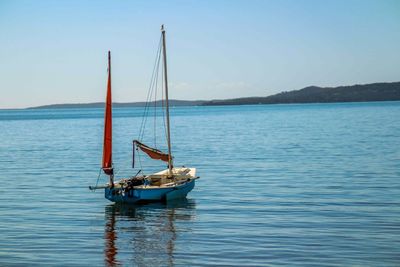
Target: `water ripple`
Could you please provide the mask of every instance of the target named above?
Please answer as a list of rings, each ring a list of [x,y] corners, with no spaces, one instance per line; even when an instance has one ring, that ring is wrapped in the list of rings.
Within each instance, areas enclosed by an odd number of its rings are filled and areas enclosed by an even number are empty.
[[[177,163],[197,167],[201,178],[186,202],[133,206],[115,205],[105,200],[102,192],[89,192],[87,186],[96,183],[101,157],[103,113],[102,109],[0,111],[0,163],[2,167],[0,194],[0,266],[60,266],[210,266],[400,266],[400,124],[395,114],[400,114],[400,102],[366,103],[221,107],[172,108],[172,123],[173,149]],[[114,129],[114,143],[115,161],[119,175],[130,175],[131,142],[137,135],[142,113],[140,109],[117,109]],[[163,164],[144,162],[147,171],[160,168]]]

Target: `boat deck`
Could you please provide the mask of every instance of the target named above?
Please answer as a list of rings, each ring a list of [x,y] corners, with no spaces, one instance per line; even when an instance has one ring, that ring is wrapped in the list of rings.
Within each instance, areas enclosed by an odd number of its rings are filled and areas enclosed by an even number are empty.
[[[145,180],[150,184],[146,183],[139,185],[133,186],[134,189],[151,189],[170,188],[178,186],[184,183],[189,180],[198,179],[200,177],[196,177],[196,168],[190,168],[183,167],[179,168],[172,168],[172,178],[168,169],[152,174],[146,176],[146,175],[137,178]],[[124,188],[124,187],[129,179],[125,178],[115,182],[114,187],[115,189]]]

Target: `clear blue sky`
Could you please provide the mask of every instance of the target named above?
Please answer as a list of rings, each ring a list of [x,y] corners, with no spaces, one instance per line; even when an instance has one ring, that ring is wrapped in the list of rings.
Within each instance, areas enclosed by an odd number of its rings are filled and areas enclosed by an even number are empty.
[[[10,1],[0,0],[0,68],[1,86],[0,108],[17,108],[57,103],[78,103],[104,101],[105,96],[107,60],[106,55],[108,50],[112,50],[114,100],[119,102],[145,101],[162,22],[166,25],[171,97],[177,99],[211,99],[253,96],[265,96],[282,91],[298,89],[309,85],[332,86],[382,82],[400,81],[400,1],[396,0],[292,1],[199,1]]]

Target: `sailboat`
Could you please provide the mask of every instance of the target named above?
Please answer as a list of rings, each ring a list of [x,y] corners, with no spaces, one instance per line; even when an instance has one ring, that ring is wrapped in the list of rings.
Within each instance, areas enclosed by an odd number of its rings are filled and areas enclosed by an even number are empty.
[[[167,168],[158,172],[147,175],[138,175],[143,170],[139,170],[134,176],[115,180],[115,175],[112,157],[112,103],[111,80],[111,54],[109,50],[108,55],[108,77],[105,110],[104,136],[102,166],[101,168],[104,173],[109,176],[109,183],[99,186],[90,186],[90,190],[104,189],[105,194],[105,198],[113,202],[124,203],[139,203],[165,201],[184,198],[194,188],[196,179],[200,178],[196,174],[196,168],[180,167],[174,167],[171,144],[169,109],[166,48],[165,31],[163,24],[161,27],[161,39],[160,44],[162,48],[164,88],[165,90],[165,110],[164,110],[166,125],[166,137],[168,152],[166,153],[156,148],[151,147],[145,144],[140,140],[133,140],[133,155],[135,155],[135,150],[142,152],[154,160],[160,160],[167,163]],[[160,55],[161,57],[161,50],[159,50]]]

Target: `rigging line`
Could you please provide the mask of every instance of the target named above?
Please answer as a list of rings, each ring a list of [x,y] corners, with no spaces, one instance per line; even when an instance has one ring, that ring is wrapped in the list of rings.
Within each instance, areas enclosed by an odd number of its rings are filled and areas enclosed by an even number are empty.
[[[154,127],[153,131],[154,143],[154,148],[157,148],[156,143],[156,130],[157,126],[156,128],[157,116],[157,101],[156,103],[157,99],[157,79],[156,77],[155,84],[156,82],[154,93],[155,91],[154,96],[154,123],[153,127]]]
[[[144,172],[141,159],[139,150],[137,148],[136,151],[137,149],[137,153],[139,160],[140,170],[142,170],[142,174],[144,175]]]
[[[152,89],[153,85],[154,75],[156,67],[157,57],[158,57],[156,54],[155,64],[154,64],[152,73],[149,88],[147,94],[145,105],[144,112],[142,119],[142,123],[141,127],[142,129],[143,123],[145,121],[143,121],[146,116],[145,116],[147,112],[149,99],[151,99]]]
[[[165,139],[167,134],[166,132],[166,128],[165,113],[165,103],[164,96],[163,83],[164,79],[163,76],[162,76],[162,80],[161,93],[162,95],[161,96],[162,112],[162,117],[163,121],[164,131],[165,137],[164,135]],[[162,75],[163,75],[163,68],[162,70]]]
[[[114,177],[118,177],[116,176],[120,173],[121,169],[119,169],[115,172]]]
[[[155,82],[157,79],[157,75],[159,67],[160,58],[161,50],[161,44],[160,44],[157,52],[157,56],[155,64],[153,69],[152,78],[150,85],[148,96],[147,100],[146,101],[145,114],[144,114],[142,122],[143,122],[140,139],[142,139],[144,135],[147,122],[148,116],[150,112],[150,106],[151,100],[153,93],[156,89],[155,86]]]
[[[97,188],[99,179],[101,174],[102,168],[100,168],[99,171],[96,183],[95,188]],[[94,191],[97,189],[92,190]]]
[[[149,113],[150,113],[150,109],[151,99],[154,91],[156,90],[155,85],[155,80],[157,79],[157,75],[159,63],[160,60],[158,56],[158,59],[155,65],[154,73],[153,73],[152,77],[151,86],[149,90],[150,92],[149,97],[146,102],[146,112],[144,118],[143,129],[141,133],[141,138],[143,138],[143,137],[145,130]]]
[[[166,137],[167,139],[166,119],[165,121],[166,113],[165,115],[164,105],[166,100],[164,98],[165,81],[164,76],[164,67],[162,64],[162,84],[161,88],[162,94],[162,103],[163,107],[162,109],[163,115],[162,113],[164,128],[165,139]]]
[[[120,166],[124,166],[129,165],[130,162],[131,164],[131,160],[128,161],[127,159],[126,161],[120,162],[119,161]],[[121,171],[126,171],[121,168],[119,168],[119,169],[115,171],[114,175],[116,178]]]
[[[156,56],[152,74],[150,84],[147,95],[146,99],[145,106],[143,113],[142,120],[140,128],[138,140],[139,138],[140,140],[142,135],[143,136],[146,119],[147,115],[146,117],[148,111],[149,101],[151,98],[152,87],[153,87],[154,74],[156,70],[156,62],[158,61],[159,55],[161,51],[161,43],[162,39],[160,36],[160,42],[159,40],[158,48]]]
[[[141,123],[139,138],[137,139],[141,140],[144,134],[146,126],[147,118],[149,110],[149,102],[150,102],[147,98],[146,103],[144,110],[144,113],[142,119],[142,125]],[[150,99],[153,91],[152,86],[150,90],[149,88],[149,93],[150,97]]]
[[[153,130],[154,136],[154,147],[157,148],[157,127],[157,99],[158,83],[159,69],[161,56],[159,56],[158,59],[157,65],[157,69],[155,77],[154,92],[155,92],[154,97],[154,132]],[[162,53],[158,54],[161,55],[161,54]]]
[[[130,165],[128,164],[130,163],[132,159],[128,160],[127,160],[120,164],[122,166]],[[115,177],[118,176],[116,175],[120,173],[122,169],[118,169],[115,173],[114,175]]]
[[[153,80],[153,76],[150,84],[150,88],[149,88],[146,100],[143,114],[142,119],[142,121],[140,129],[139,138],[137,139],[141,139],[141,137],[143,134],[144,133],[147,116],[147,115],[149,108],[149,99],[151,99],[152,92],[153,88],[152,84]]]
[[[144,113],[142,120],[141,130],[139,139],[142,139],[144,135],[148,117],[148,115],[150,111],[150,104],[153,92],[154,92],[155,79],[158,69],[160,59],[159,59],[161,52],[161,46],[159,46],[159,51],[158,49],[156,61],[153,70],[152,77],[149,90],[145,108]]]

